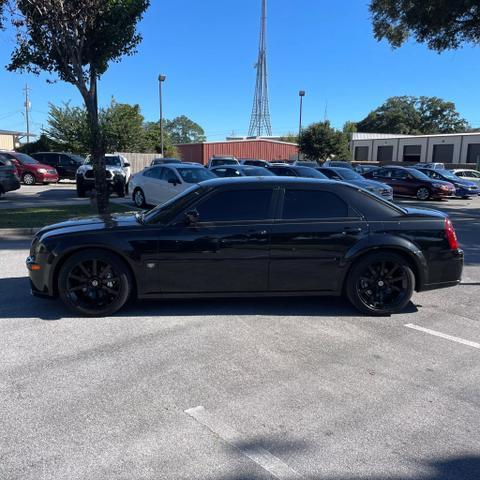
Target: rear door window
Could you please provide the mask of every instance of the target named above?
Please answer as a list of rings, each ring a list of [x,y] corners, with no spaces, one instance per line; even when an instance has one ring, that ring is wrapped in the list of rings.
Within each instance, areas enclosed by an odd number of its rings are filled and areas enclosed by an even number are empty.
[[[287,189],[284,196],[282,216],[282,220],[295,220],[299,219],[308,220],[320,220],[336,218],[346,218],[352,216],[356,216],[345,201],[336,194],[328,191],[316,190],[301,190]]]
[[[247,190],[225,191],[214,194],[196,206],[195,207],[199,215],[198,222],[228,222],[257,221],[268,220],[271,216],[270,212],[271,208],[272,190],[268,189],[260,189],[258,190]]]

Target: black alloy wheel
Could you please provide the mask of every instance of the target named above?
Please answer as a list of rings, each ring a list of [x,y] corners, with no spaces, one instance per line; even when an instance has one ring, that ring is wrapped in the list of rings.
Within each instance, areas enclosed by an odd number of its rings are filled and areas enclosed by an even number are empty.
[[[347,295],[352,304],[361,311],[373,315],[390,315],[402,311],[410,301],[415,287],[415,276],[408,262],[401,256],[394,253],[385,252],[368,255],[355,264],[347,280]]]
[[[67,260],[61,269],[58,284],[60,297],[65,304],[76,313],[85,316],[101,317],[111,315],[117,311],[127,302],[132,290],[132,282],[128,268],[120,258],[113,254],[99,250],[88,250],[75,254]]]

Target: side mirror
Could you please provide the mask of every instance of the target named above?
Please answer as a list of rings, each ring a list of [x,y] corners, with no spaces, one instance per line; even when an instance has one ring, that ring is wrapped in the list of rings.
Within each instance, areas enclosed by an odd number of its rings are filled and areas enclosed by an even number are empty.
[[[197,210],[195,209],[185,213],[185,224],[187,225],[191,225],[197,223],[199,218],[199,214]]]
[[[128,162],[125,162],[124,164],[124,168],[125,166],[126,168],[131,166],[132,165]]]

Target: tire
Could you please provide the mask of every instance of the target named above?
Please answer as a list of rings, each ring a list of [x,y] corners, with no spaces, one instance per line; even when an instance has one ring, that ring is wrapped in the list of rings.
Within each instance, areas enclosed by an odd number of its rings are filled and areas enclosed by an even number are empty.
[[[28,173],[24,173],[22,177],[22,182],[26,185],[35,185],[36,183],[36,179],[34,175],[30,173],[26,172]]]
[[[89,249],[72,255],[61,268],[58,278],[58,290],[60,298],[69,309],[78,315],[90,317],[104,317],[114,314],[123,307],[131,295],[133,283],[129,269],[123,260],[113,253],[101,250]]]
[[[426,187],[421,187],[417,190],[416,195],[417,200],[426,201],[431,197],[431,193],[429,189]]]
[[[120,198],[124,198],[125,196],[125,185],[122,183],[118,183],[120,184],[116,185],[114,190],[118,197]]]
[[[86,195],[86,190],[84,186],[82,181],[77,179],[76,186],[77,196],[80,198],[84,198]]]
[[[146,205],[146,201],[144,193],[142,189],[140,188],[136,188],[133,193],[132,198],[132,199],[136,206],[140,208],[144,208]]]
[[[361,312],[374,316],[386,316],[401,312],[409,304],[415,288],[415,276],[410,265],[406,259],[400,255],[388,252],[379,252],[365,256],[356,262],[349,273],[346,282],[346,291],[348,299]]]

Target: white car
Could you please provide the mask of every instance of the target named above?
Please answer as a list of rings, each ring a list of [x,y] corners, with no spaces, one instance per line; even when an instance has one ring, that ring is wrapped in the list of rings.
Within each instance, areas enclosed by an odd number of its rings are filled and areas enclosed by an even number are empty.
[[[131,177],[128,187],[129,194],[137,207],[142,208],[148,205],[157,205],[162,204],[189,188],[193,185],[210,179],[217,178],[215,174],[200,165],[186,164],[169,164],[167,165],[155,166],[147,168]]]
[[[452,171],[455,175],[463,180],[467,180],[472,181],[476,183],[480,186],[480,172],[476,170],[470,169],[456,169]]]

